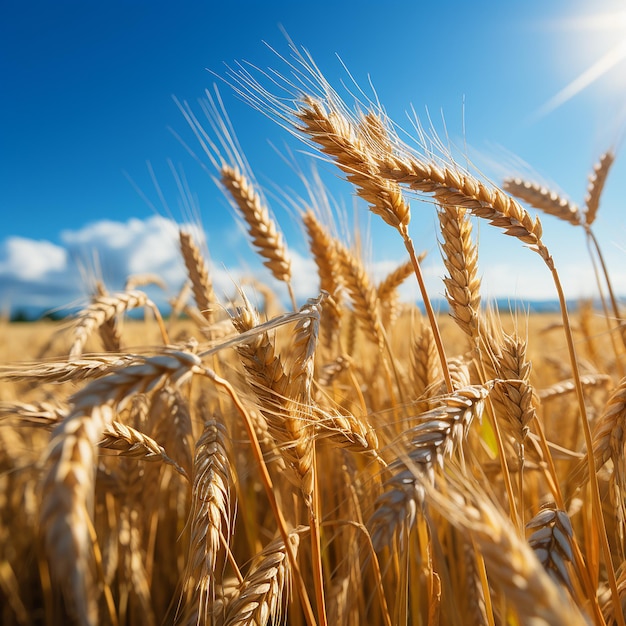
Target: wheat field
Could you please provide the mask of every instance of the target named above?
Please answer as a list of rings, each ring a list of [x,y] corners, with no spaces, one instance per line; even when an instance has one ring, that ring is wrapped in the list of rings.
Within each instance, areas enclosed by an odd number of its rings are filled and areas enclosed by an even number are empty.
[[[357,247],[342,239],[320,203],[303,202],[297,212],[318,272],[319,289],[303,304],[296,301],[290,249],[216,99],[206,101],[206,124],[184,103],[180,108],[196,134],[216,178],[248,229],[249,240],[280,289],[256,285],[263,307],[243,287],[232,301],[221,302],[215,294],[209,257],[191,232],[180,230],[179,247],[189,280],[165,317],[142,288],[160,277],[130,277],[124,292],[111,293],[99,283],[89,303],[74,317],[59,323],[0,324],[0,617],[2,624],[130,624],[455,625],[625,624],[626,577],[625,530],[626,330],[593,227],[614,155],[608,150],[589,175],[588,195],[579,207],[532,182],[512,178],[493,184],[459,166],[447,153],[408,146],[377,102],[345,103],[305,53],[295,50],[290,78],[273,77],[270,87],[249,71],[235,70],[227,80],[242,97],[300,138],[342,173],[348,193],[355,193],[406,249],[406,261],[381,281],[374,281]],[[561,305],[553,316],[501,310],[481,300],[480,251],[473,229],[482,222],[542,259]],[[598,303],[582,302],[570,310],[538,216],[542,211],[584,229],[598,281]],[[410,234],[411,213],[420,197],[437,218],[448,313],[438,312],[425,286],[421,262]],[[399,287],[413,285],[413,303],[400,301]],[[127,317],[133,309],[146,309],[143,322]]]

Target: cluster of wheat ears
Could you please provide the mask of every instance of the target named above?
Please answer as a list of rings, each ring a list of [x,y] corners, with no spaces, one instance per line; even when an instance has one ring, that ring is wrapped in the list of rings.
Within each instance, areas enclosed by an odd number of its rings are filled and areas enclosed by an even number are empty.
[[[295,53],[288,79],[238,68],[228,80],[247,101],[271,116],[337,166],[370,211],[398,233],[408,259],[378,284],[370,278],[357,248],[341,240],[325,212],[309,202],[298,208],[319,277],[319,290],[300,307],[295,303],[290,252],[215,100],[206,102],[210,123],[205,130],[189,106],[181,105],[221,184],[247,226],[251,240],[273,277],[282,283],[292,308],[270,316],[254,307],[243,290],[233,302],[219,303],[214,292],[209,261],[191,232],[180,230],[180,247],[190,281],[165,321],[135,279],[121,293],[108,293],[101,285],[64,334],[48,342],[37,362],[8,363],[0,368],[0,618],[3,624],[288,624],[292,625],[337,624],[624,624],[626,495],[626,331],[592,227],[614,153],[608,151],[593,170],[582,209],[538,185],[514,179],[492,186],[429,148],[425,136],[421,152],[407,144],[376,101],[347,107],[304,53]],[[532,323],[521,314],[509,324],[481,300],[477,242],[471,227],[482,220],[542,258],[562,306],[556,325],[531,333]],[[583,306],[570,319],[558,274],[539,222],[523,205],[529,205],[584,229],[598,279],[602,311]],[[418,209],[436,211],[449,315],[434,312],[409,231],[411,212],[419,197],[430,199]],[[133,343],[125,312],[138,306],[152,309],[153,347]],[[399,303],[398,287],[414,279],[416,306]]]

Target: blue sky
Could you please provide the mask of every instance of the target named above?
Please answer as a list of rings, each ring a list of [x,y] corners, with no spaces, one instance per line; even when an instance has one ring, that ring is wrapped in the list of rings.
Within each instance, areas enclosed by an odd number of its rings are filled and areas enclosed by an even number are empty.
[[[509,3],[494,1],[423,3],[319,2],[309,5],[292,2],[59,2],[4,2],[0,26],[0,307],[57,307],[87,296],[89,288],[82,269],[96,266],[111,290],[121,288],[128,273],[158,271],[166,278],[171,296],[185,279],[177,254],[174,224],[188,220],[169,163],[185,178],[203,225],[217,284],[227,293],[234,281],[252,272],[265,282],[272,282],[250,251],[220,190],[173,136],[170,128],[197,147],[172,97],[195,104],[229,66],[242,61],[287,72],[286,66],[263,42],[288,55],[283,27],[295,43],[306,48],[334,87],[349,79],[339,57],[366,92],[370,79],[390,116],[408,129],[411,106],[424,123],[430,114],[437,131],[459,146],[493,181],[517,172],[547,183],[580,204],[584,198],[588,172],[601,153],[623,135],[626,100],[626,60],[616,55],[626,43],[625,3],[529,0]],[[305,194],[283,156],[303,148],[277,125],[240,101],[224,83],[219,89],[257,180],[263,185],[302,275],[296,290],[302,299],[314,294],[316,288],[302,232],[292,214],[284,208],[284,189]],[[533,255],[513,241],[481,224],[480,267],[487,296],[553,298],[550,277]],[[619,187],[626,171],[626,159],[619,153],[607,184],[595,229],[618,291],[626,295],[624,197]],[[545,239],[558,264],[569,298],[594,293],[583,236],[569,225],[544,217]],[[380,276],[404,258],[395,234],[365,212],[358,217],[361,228],[371,230],[367,254],[373,274]],[[417,248],[430,251],[427,266],[434,298],[443,292],[432,206],[415,205],[411,232]],[[584,89],[561,92],[613,50],[613,67]],[[331,175],[327,178],[336,201],[352,212],[351,189]],[[591,18],[618,11],[608,23]],[[299,166],[307,170],[307,156],[297,155]],[[161,201],[152,178],[158,182],[165,204]]]

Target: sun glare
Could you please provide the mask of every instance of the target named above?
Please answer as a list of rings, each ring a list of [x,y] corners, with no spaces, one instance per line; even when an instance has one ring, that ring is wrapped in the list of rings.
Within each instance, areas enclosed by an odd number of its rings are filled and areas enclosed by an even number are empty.
[[[562,45],[570,66],[574,63],[573,58],[577,56],[582,68],[569,83],[568,83],[538,109],[536,116],[542,117],[552,112],[604,77],[604,82],[612,92],[618,90],[622,94],[626,94],[626,9],[620,9],[575,16],[563,19],[553,26],[566,32],[568,38]],[[604,87],[601,92],[606,95]],[[625,6],[622,1],[619,6]]]

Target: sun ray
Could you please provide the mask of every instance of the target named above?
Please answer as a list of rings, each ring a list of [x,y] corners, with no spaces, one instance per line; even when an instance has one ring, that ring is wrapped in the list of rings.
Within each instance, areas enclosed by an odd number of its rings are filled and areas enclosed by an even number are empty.
[[[558,108],[577,95],[613,68],[621,61],[626,58],[626,40],[619,45],[611,50],[575,79],[539,108],[536,114],[537,118],[544,117]]]
[[[567,18],[560,23],[560,28],[572,31],[579,31],[576,37],[577,45],[584,44],[594,44],[608,50],[564,87],[540,106],[532,116],[535,121],[550,114],[589,87],[601,78],[610,72],[626,59],[626,10],[617,11]],[[624,77],[616,78],[616,81],[622,81]],[[619,39],[615,40],[615,35],[619,33]],[[586,32],[582,37],[580,31]]]

